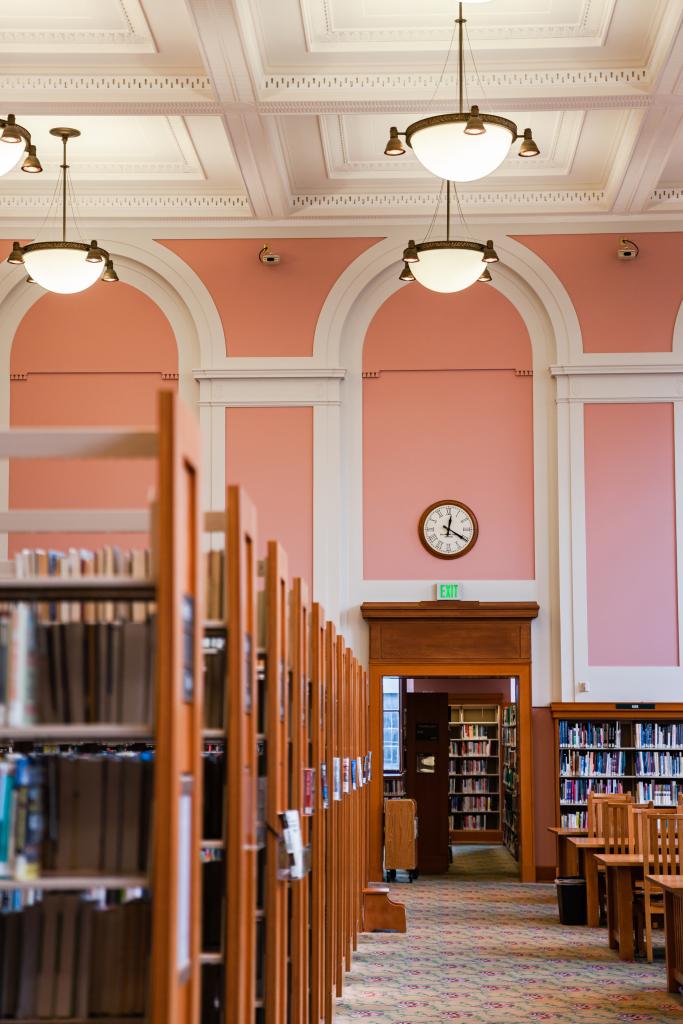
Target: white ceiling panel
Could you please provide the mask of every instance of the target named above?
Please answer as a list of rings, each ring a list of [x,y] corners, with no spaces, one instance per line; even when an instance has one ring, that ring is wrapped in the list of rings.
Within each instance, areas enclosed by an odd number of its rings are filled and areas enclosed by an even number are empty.
[[[67,3],[58,3],[52,0],[0,0],[0,52],[29,53],[57,52],[107,53],[118,52],[155,53],[156,46],[139,0],[71,0]]]

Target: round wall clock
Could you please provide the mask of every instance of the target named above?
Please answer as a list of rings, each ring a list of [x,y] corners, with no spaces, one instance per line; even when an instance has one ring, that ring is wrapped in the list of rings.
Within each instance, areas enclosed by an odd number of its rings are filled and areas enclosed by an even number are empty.
[[[452,559],[465,555],[474,545],[478,536],[478,524],[474,512],[462,502],[450,499],[443,499],[432,504],[421,515],[418,527],[420,541],[429,553],[439,558]]]

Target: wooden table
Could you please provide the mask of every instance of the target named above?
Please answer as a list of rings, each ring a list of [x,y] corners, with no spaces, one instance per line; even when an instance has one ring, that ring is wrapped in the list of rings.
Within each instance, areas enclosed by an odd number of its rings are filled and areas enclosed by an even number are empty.
[[[587,926],[592,927],[599,927],[599,901],[598,878],[598,866],[596,860],[596,855],[604,852],[605,844],[604,837],[569,837],[568,842],[576,849],[579,866],[579,872],[586,881]]]
[[[606,870],[607,898],[607,915],[608,937],[610,948],[617,948],[621,960],[634,960],[633,923],[633,894],[635,881],[643,878],[643,854],[596,854],[595,862],[604,866]]]
[[[577,849],[571,844],[568,839],[587,836],[587,829],[558,827],[548,827],[548,831],[555,835],[556,851],[556,872],[558,877],[571,877],[579,874],[579,866]]]
[[[680,987],[683,983],[683,877],[679,875],[650,875],[649,879],[664,891],[665,933],[667,980],[667,990],[678,995]]]

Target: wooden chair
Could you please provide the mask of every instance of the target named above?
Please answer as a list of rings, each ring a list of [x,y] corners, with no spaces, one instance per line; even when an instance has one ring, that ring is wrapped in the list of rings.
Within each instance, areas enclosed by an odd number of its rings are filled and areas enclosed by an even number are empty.
[[[620,794],[599,794],[589,793],[587,804],[587,827],[589,837],[595,838],[603,836],[603,809],[607,802],[621,802],[632,803],[632,796],[630,793]]]
[[[652,930],[653,918],[664,916],[664,905],[661,890],[649,881],[649,874],[681,876],[681,859],[679,855],[683,833],[683,814],[667,812],[663,809],[657,809],[646,813],[643,832],[644,842],[644,909],[647,959],[653,961]]]

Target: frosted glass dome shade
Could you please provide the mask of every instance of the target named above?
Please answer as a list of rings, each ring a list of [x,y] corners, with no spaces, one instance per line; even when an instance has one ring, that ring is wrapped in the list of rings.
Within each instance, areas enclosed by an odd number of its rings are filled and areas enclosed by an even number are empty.
[[[423,166],[430,172],[440,178],[458,182],[468,182],[483,178],[498,168],[508,154],[512,143],[517,138],[517,129],[514,123],[498,116],[481,114],[486,130],[480,135],[465,134],[465,128],[470,114],[453,114],[423,119],[409,126],[406,132],[406,140]]]
[[[416,280],[430,290],[445,293],[451,293],[463,290],[472,285],[480,276],[486,265],[482,261],[484,246],[477,243],[440,241],[420,244],[416,246],[419,257],[418,261],[410,263],[410,268]]]
[[[64,294],[72,294],[85,290],[98,280],[105,268],[105,260],[95,263],[86,261],[86,257],[90,247],[83,243],[34,243],[23,248],[24,265],[30,277],[48,291]]]
[[[0,175],[4,175],[13,169],[25,155],[26,151],[25,145],[23,141],[10,143],[0,141]]]

